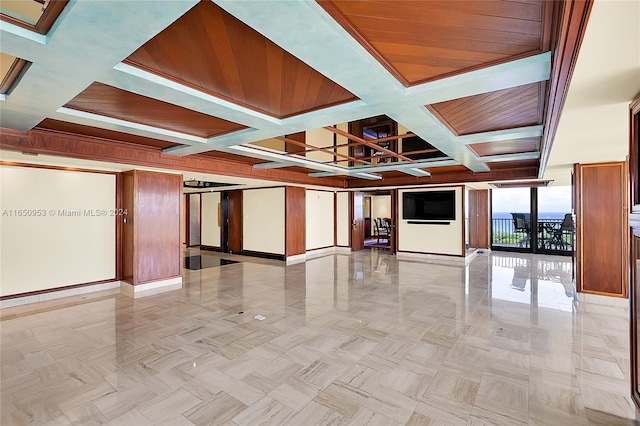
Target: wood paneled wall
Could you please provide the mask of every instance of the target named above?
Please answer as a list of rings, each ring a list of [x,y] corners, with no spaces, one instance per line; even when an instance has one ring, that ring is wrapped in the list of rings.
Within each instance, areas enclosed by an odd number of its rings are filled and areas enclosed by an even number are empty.
[[[285,251],[287,257],[306,253],[306,189],[301,187],[295,187],[287,186],[285,190]]]
[[[575,165],[575,185],[577,236],[577,287],[580,292],[621,297],[627,297],[627,270],[626,266],[627,250],[627,178],[625,162],[610,162],[612,163],[580,164]]]
[[[469,245],[473,248],[484,248],[488,249],[490,246],[490,203],[489,190],[469,190],[468,203],[469,201]]]
[[[181,276],[182,259],[181,250],[180,230],[182,179],[180,175],[134,170],[123,173],[123,209],[127,209],[127,215],[123,217],[123,279],[134,285]]]

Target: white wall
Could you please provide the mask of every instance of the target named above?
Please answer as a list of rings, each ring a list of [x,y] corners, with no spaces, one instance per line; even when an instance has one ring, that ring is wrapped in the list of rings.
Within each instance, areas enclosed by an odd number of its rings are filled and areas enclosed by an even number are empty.
[[[349,140],[346,136],[336,135],[336,145],[343,145],[348,144]],[[337,129],[341,130],[348,133],[349,128],[348,123],[340,123],[336,125]],[[349,166],[349,160],[345,160],[344,157],[339,157],[335,159],[338,160],[337,165]],[[345,155],[349,155],[349,147],[341,147],[336,149],[338,153]]]
[[[201,193],[201,244],[206,246],[217,247],[221,247],[219,219],[219,214],[220,192],[213,192],[209,193]]]
[[[349,192],[338,192],[337,197],[336,214],[337,238],[336,242],[338,246],[343,246],[348,247],[350,238],[350,222],[349,199]]]
[[[271,139],[267,139],[250,143],[253,145],[255,145],[267,148],[284,152],[285,150],[285,142],[281,140],[274,138],[269,138]]]
[[[307,190],[305,199],[306,207],[306,249],[310,250],[325,247],[334,246],[334,192]]]
[[[334,138],[333,133],[325,129],[319,128],[321,129],[314,129],[306,131],[305,139],[306,143],[315,147],[333,147]],[[334,158],[332,154],[327,153],[320,151],[307,152],[305,157],[320,161],[333,161]]]
[[[463,200],[463,187],[438,187],[438,188],[403,190],[399,190],[399,216],[397,221],[398,225],[398,251],[404,251],[437,254],[457,255],[460,256],[464,255],[463,247],[464,241],[463,225],[464,221]],[[402,205],[403,193],[412,191],[417,192],[451,190],[455,188],[456,194],[456,219],[451,221],[449,225],[408,224],[408,221],[403,219],[403,207]]]
[[[375,196],[371,196],[371,228],[372,236],[374,231],[374,227],[373,223],[376,218],[391,218],[391,195],[377,195]]]
[[[116,175],[62,170],[0,166],[0,292],[2,296],[36,291],[115,278],[115,223]],[[16,209],[44,212],[44,216],[16,216]],[[99,210],[106,210],[106,215],[97,216]],[[85,215],[85,210],[94,212],[95,216]],[[62,210],[75,215],[69,216],[62,214]]]
[[[243,190],[243,250],[247,250],[275,254],[285,254],[285,188],[267,188],[265,189]]]

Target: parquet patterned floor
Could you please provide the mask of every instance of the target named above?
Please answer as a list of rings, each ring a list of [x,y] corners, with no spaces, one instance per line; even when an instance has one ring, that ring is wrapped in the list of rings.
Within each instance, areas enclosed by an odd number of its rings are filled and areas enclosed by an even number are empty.
[[[467,266],[460,262],[400,260],[384,251],[366,250],[357,253],[329,255],[286,267],[283,262],[203,252],[202,255],[243,261],[235,264],[184,272],[185,288],[134,300],[114,290],[1,310],[1,425],[80,425],[103,424],[122,425],[297,425],[548,424],[552,425],[633,424],[635,411],[629,397],[628,311],[623,300],[597,299],[577,301],[572,288],[570,258],[497,253],[478,255]]]

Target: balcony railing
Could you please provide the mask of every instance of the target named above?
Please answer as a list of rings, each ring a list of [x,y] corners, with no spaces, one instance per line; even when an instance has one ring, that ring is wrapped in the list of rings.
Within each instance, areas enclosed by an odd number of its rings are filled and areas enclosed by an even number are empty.
[[[574,243],[573,239],[574,231],[561,228],[563,219],[542,219],[537,222],[537,251],[572,252]],[[492,218],[492,246],[497,247],[505,247],[520,248],[526,250],[530,249],[531,245],[531,233],[527,230],[519,230],[515,229],[513,220],[505,218]]]

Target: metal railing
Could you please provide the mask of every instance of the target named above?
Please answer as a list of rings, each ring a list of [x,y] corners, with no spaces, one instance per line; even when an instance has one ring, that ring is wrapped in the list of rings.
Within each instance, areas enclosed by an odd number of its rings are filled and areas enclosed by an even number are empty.
[[[561,230],[562,219],[542,219],[537,222],[537,251],[549,251],[572,252],[574,243],[572,231]],[[505,247],[518,248],[526,250],[530,249],[531,245],[531,236],[530,232],[523,230],[515,230],[513,219],[501,218],[492,218],[492,246],[497,247]]]

